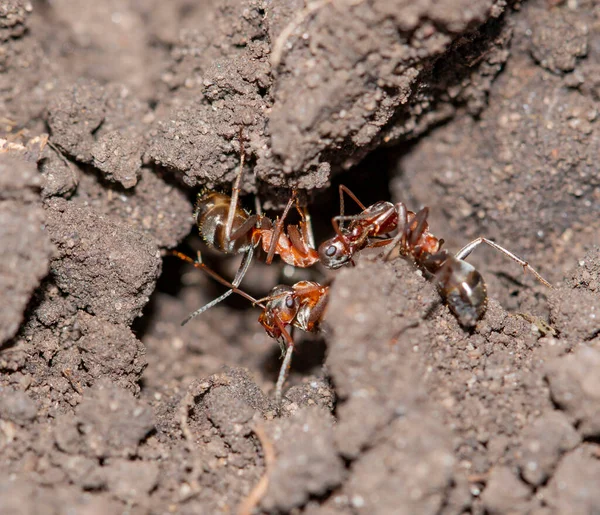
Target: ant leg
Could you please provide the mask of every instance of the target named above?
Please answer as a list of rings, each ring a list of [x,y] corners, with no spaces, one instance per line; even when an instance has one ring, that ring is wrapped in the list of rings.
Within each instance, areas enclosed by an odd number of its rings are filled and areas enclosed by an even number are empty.
[[[427,219],[429,212],[429,208],[424,206],[416,215],[409,227],[406,228],[406,231],[411,233],[408,235],[409,239],[408,244],[414,247],[425,230],[427,223]],[[412,227],[414,224],[414,229]]]
[[[282,398],[283,387],[289,373],[294,346],[293,339],[283,323],[277,318],[274,319],[287,343],[287,349],[279,373],[275,391],[275,395],[277,410],[280,407]]]
[[[225,228],[225,240],[230,241],[231,230],[232,230],[234,218],[237,207],[243,173],[245,158],[245,153],[243,141],[243,128],[240,126],[239,133],[240,157],[240,164],[239,171],[235,180],[232,190],[231,203],[229,208],[227,220]]]
[[[255,214],[248,217],[243,223],[243,224],[238,227],[235,232],[232,233],[228,241],[232,242],[241,237],[252,230],[256,225],[260,218],[259,216]]]
[[[219,303],[233,293],[239,294],[254,304],[259,306],[264,309],[264,306],[258,301],[238,287],[247,271],[253,255],[253,251],[251,248],[250,251],[245,253],[240,266],[232,283],[229,282],[214,271],[201,262],[201,256],[198,252],[198,259],[194,260],[188,256],[178,251],[171,251],[170,254],[192,264],[197,268],[201,269],[211,277],[230,289],[226,292],[212,301],[197,310],[191,314],[183,321],[181,325],[185,325],[190,320],[206,311],[212,307]]]
[[[262,206],[259,198],[258,195],[255,195],[254,199],[255,207],[255,212],[258,216],[260,219],[263,215]]]
[[[288,236],[293,248],[299,252],[302,257],[306,257],[309,252],[309,248],[300,231],[297,226],[288,226]]]
[[[396,204],[396,211],[398,215],[398,231],[391,242],[389,251],[384,255],[384,261],[388,261],[394,249],[400,244],[402,248],[405,246],[406,240],[406,234],[405,230],[408,224],[408,216],[407,209],[405,204],[401,202]]]
[[[338,236],[344,240],[346,239],[345,235],[342,233],[342,229],[340,226],[338,219],[340,217],[336,216],[332,218],[331,222],[335,232]]]
[[[298,225],[291,225],[287,227],[288,236],[293,248],[299,252],[304,257],[308,256],[311,250],[315,250],[315,242],[310,213],[305,205],[300,208],[298,198],[296,198],[296,209],[301,219]]]
[[[343,189],[343,185],[340,184],[339,188],[340,206],[340,217],[344,217],[344,198],[343,194],[344,190]],[[343,228],[343,220],[339,220],[342,222],[341,227],[342,230]]]
[[[363,220],[371,218],[371,214],[359,213],[358,214],[352,215],[337,215],[333,218],[337,221],[340,222],[350,221]]]
[[[362,211],[366,210],[366,207],[349,188],[343,185],[339,185],[340,203],[340,214],[343,215],[344,207],[343,193],[345,193],[359,206]]]
[[[485,238],[481,237],[474,240],[461,249],[455,256],[458,260],[463,260],[470,255],[473,250],[482,243],[484,243],[499,251],[523,267],[524,271],[528,271],[533,274],[537,280],[549,288],[553,288],[551,284],[542,277],[534,268],[530,266],[528,262],[520,258],[511,252],[494,242]]]
[[[367,247],[370,248],[386,247],[392,243],[394,239],[392,238],[384,238],[380,239],[371,239]]]
[[[283,225],[286,218],[292,206],[296,199],[297,195],[297,191],[293,190],[292,194],[282,214],[281,218],[277,219],[274,230],[271,240],[271,244],[265,261],[267,264],[271,264],[276,250],[279,237],[283,229]]]
[[[301,209],[296,201],[296,206],[299,214],[301,218],[300,227],[301,234],[303,239],[307,243],[310,248],[316,248],[315,243],[314,235],[312,225],[312,221],[311,216],[306,206],[302,206]]]
[[[294,346],[289,344],[281,366],[278,378],[276,385],[276,390],[275,395],[277,410],[281,406],[282,396],[283,387],[287,378],[290,369],[293,351]]]
[[[307,215],[303,223],[301,223],[301,228],[304,239],[309,242],[308,243],[311,248],[316,248],[313,229],[312,224],[312,220],[310,216],[307,211]]]
[[[282,292],[284,293],[279,293],[263,297],[255,301],[255,304],[261,306],[259,307],[263,307],[261,303],[267,303],[269,302],[285,296],[290,292]]]

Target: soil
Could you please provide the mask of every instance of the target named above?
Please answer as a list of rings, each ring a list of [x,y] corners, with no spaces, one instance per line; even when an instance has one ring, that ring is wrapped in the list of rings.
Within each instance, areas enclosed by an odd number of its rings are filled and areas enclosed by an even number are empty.
[[[5,0],[0,9],[0,513],[108,513],[505,514],[600,514],[600,175],[596,168],[600,147],[600,12],[593,2],[474,0],[310,0],[115,1],[90,2]],[[182,328],[181,319],[222,292],[205,274],[167,255],[168,249],[200,249],[211,266],[231,278],[239,262],[203,247],[193,225],[194,196],[200,187],[229,189],[240,162],[240,127],[246,161],[243,189],[249,206],[255,193],[273,216],[294,187],[308,200],[318,242],[334,233],[329,220],[338,212],[337,184],[348,184],[366,205],[377,200],[404,201],[411,210],[430,205],[430,229],[455,251],[479,235],[491,238],[524,258],[555,286],[549,290],[492,248],[478,248],[469,259],[485,277],[489,299],[486,313],[472,330],[461,327],[432,284],[410,263],[399,258],[385,262],[374,252],[359,255],[354,266],[330,273],[254,263],[243,288],[260,297],[283,280],[331,280],[330,302],[319,334],[295,334],[298,346],[281,408],[273,400],[281,350],[256,321],[260,311],[238,297],[216,306]]]

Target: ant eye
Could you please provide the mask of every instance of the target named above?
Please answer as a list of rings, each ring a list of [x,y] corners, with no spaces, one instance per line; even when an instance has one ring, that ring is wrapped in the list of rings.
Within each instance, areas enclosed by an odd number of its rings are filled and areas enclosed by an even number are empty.
[[[292,298],[291,296],[286,299],[286,305],[289,309],[293,308],[295,304],[294,301],[293,296]]]
[[[334,245],[330,245],[326,250],[326,255],[329,257],[331,257],[335,255],[337,251],[337,249]]]

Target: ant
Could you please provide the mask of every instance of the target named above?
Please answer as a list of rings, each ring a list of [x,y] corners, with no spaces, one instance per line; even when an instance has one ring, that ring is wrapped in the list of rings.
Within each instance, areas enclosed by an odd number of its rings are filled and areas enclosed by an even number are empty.
[[[523,267],[524,271],[528,271],[541,283],[549,288],[553,287],[529,263],[493,241],[481,236],[466,245],[453,256],[445,249],[440,249],[445,240],[437,238],[429,232],[427,220],[429,208],[425,207],[416,214],[407,210],[403,203],[398,203],[400,226],[404,227],[394,238],[384,259],[388,260],[394,249],[398,246],[400,255],[404,257],[411,257],[419,267],[434,278],[442,297],[461,325],[468,328],[473,327],[483,315],[487,307],[487,289],[482,276],[472,265],[464,260],[481,244],[484,243],[497,250]]]
[[[239,171],[234,183],[231,196],[211,190],[206,190],[198,194],[194,215],[200,234],[209,246],[226,254],[243,254],[242,261],[232,282],[233,288],[237,288],[248,270],[255,248],[260,244],[267,254],[266,263],[270,265],[276,253],[288,264],[298,267],[307,267],[317,262],[319,258],[315,248],[314,239],[310,225],[310,218],[306,210],[299,207],[297,191],[293,190],[281,217],[274,222],[261,213],[251,214],[238,205],[244,166],[244,149],[242,128],[239,137],[241,154]],[[231,288],[227,292],[191,314],[182,325],[228,297],[235,290]],[[284,221],[294,203],[301,218],[299,225],[287,225],[287,233],[284,229]]]
[[[234,292],[249,300],[254,305],[263,309],[258,320],[269,336],[277,340],[284,354],[284,359],[279,373],[275,392],[276,404],[279,408],[281,403],[283,387],[289,372],[294,346],[293,338],[288,330],[289,326],[298,328],[307,332],[316,332],[323,318],[328,300],[329,286],[324,286],[312,281],[300,281],[292,286],[282,285],[275,286],[268,296],[257,300],[222,277],[204,264],[199,253],[196,261],[179,251],[171,251],[170,253],[202,270]]]
[[[355,253],[363,249],[390,245],[390,249],[383,258],[387,261],[397,246],[401,257],[411,257],[418,267],[434,278],[443,298],[462,326],[472,328],[483,315],[487,306],[487,290],[481,274],[470,264],[463,260],[477,247],[484,243],[499,251],[533,274],[535,278],[547,287],[553,288],[543,277],[524,260],[491,240],[481,237],[469,243],[453,256],[445,249],[441,248],[444,242],[430,233],[427,218],[430,210],[426,206],[417,213],[408,210],[403,202],[395,203],[380,201],[368,207],[364,206],[350,190],[344,186],[340,186],[341,215],[335,217],[331,220],[337,234],[319,246],[318,252],[322,263],[329,268],[338,268],[351,261]],[[364,210],[357,215],[343,216],[343,195],[344,191]],[[392,238],[384,236],[396,229],[398,233]],[[350,221],[348,228],[344,229],[342,225],[344,221]]]
[[[284,285],[278,285],[273,288],[268,296],[258,300],[257,303],[266,302],[265,307],[259,318],[259,323],[264,327],[267,334],[278,341],[285,356],[280,371],[276,385],[276,405],[280,406],[283,386],[289,372],[294,345],[291,335],[287,330],[287,326],[295,327],[307,332],[316,332],[323,319],[329,296],[329,286],[325,286],[313,281],[299,281],[292,286]]]
[[[367,208],[345,185],[339,185],[340,201],[340,215],[332,218],[332,222],[336,235],[322,243],[318,249],[318,255],[321,263],[327,268],[336,269],[352,261],[353,256],[359,251],[365,248],[385,246],[393,242],[393,238],[381,238],[398,228],[399,212],[399,206],[385,201],[379,201]],[[362,212],[356,215],[344,216],[344,192],[361,208]],[[344,221],[350,221],[348,228],[344,229]]]

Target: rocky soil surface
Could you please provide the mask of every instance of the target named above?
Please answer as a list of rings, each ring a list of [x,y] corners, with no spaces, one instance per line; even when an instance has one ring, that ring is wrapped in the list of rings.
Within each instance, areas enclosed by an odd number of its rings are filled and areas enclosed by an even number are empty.
[[[14,514],[304,513],[309,514],[599,514],[600,510],[600,310],[600,9],[592,1],[405,0],[102,0],[97,2],[4,0],[0,5],[0,513]],[[430,205],[430,230],[455,251],[479,235],[491,238],[527,260],[555,286],[549,290],[492,248],[478,248],[469,259],[486,278],[489,300],[486,314],[471,331],[460,326],[434,287],[410,262],[363,253],[354,265],[329,274],[319,267],[293,272],[279,264],[253,264],[243,288],[261,298],[277,283],[305,278],[331,281],[330,302],[319,334],[294,334],[298,346],[280,410],[273,400],[281,350],[256,321],[260,310],[239,297],[231,299],[181,327],[182,319],[223,291],[205,274],[166,254],[175,248],[190,254],[200,249],[211,267],[232,278],[239,261],[207,249],[198,237],[191,212],[200,187],[229,189],[240,164],[240,129],[244,139],[244,202],[253,209],[255,195],[274,218],[294,187],[308,203],[318,242],[333,234],[331,219],[339,210],[337,185],[346,184],[367,204],[380,200],[404,201],[413,210]]]

